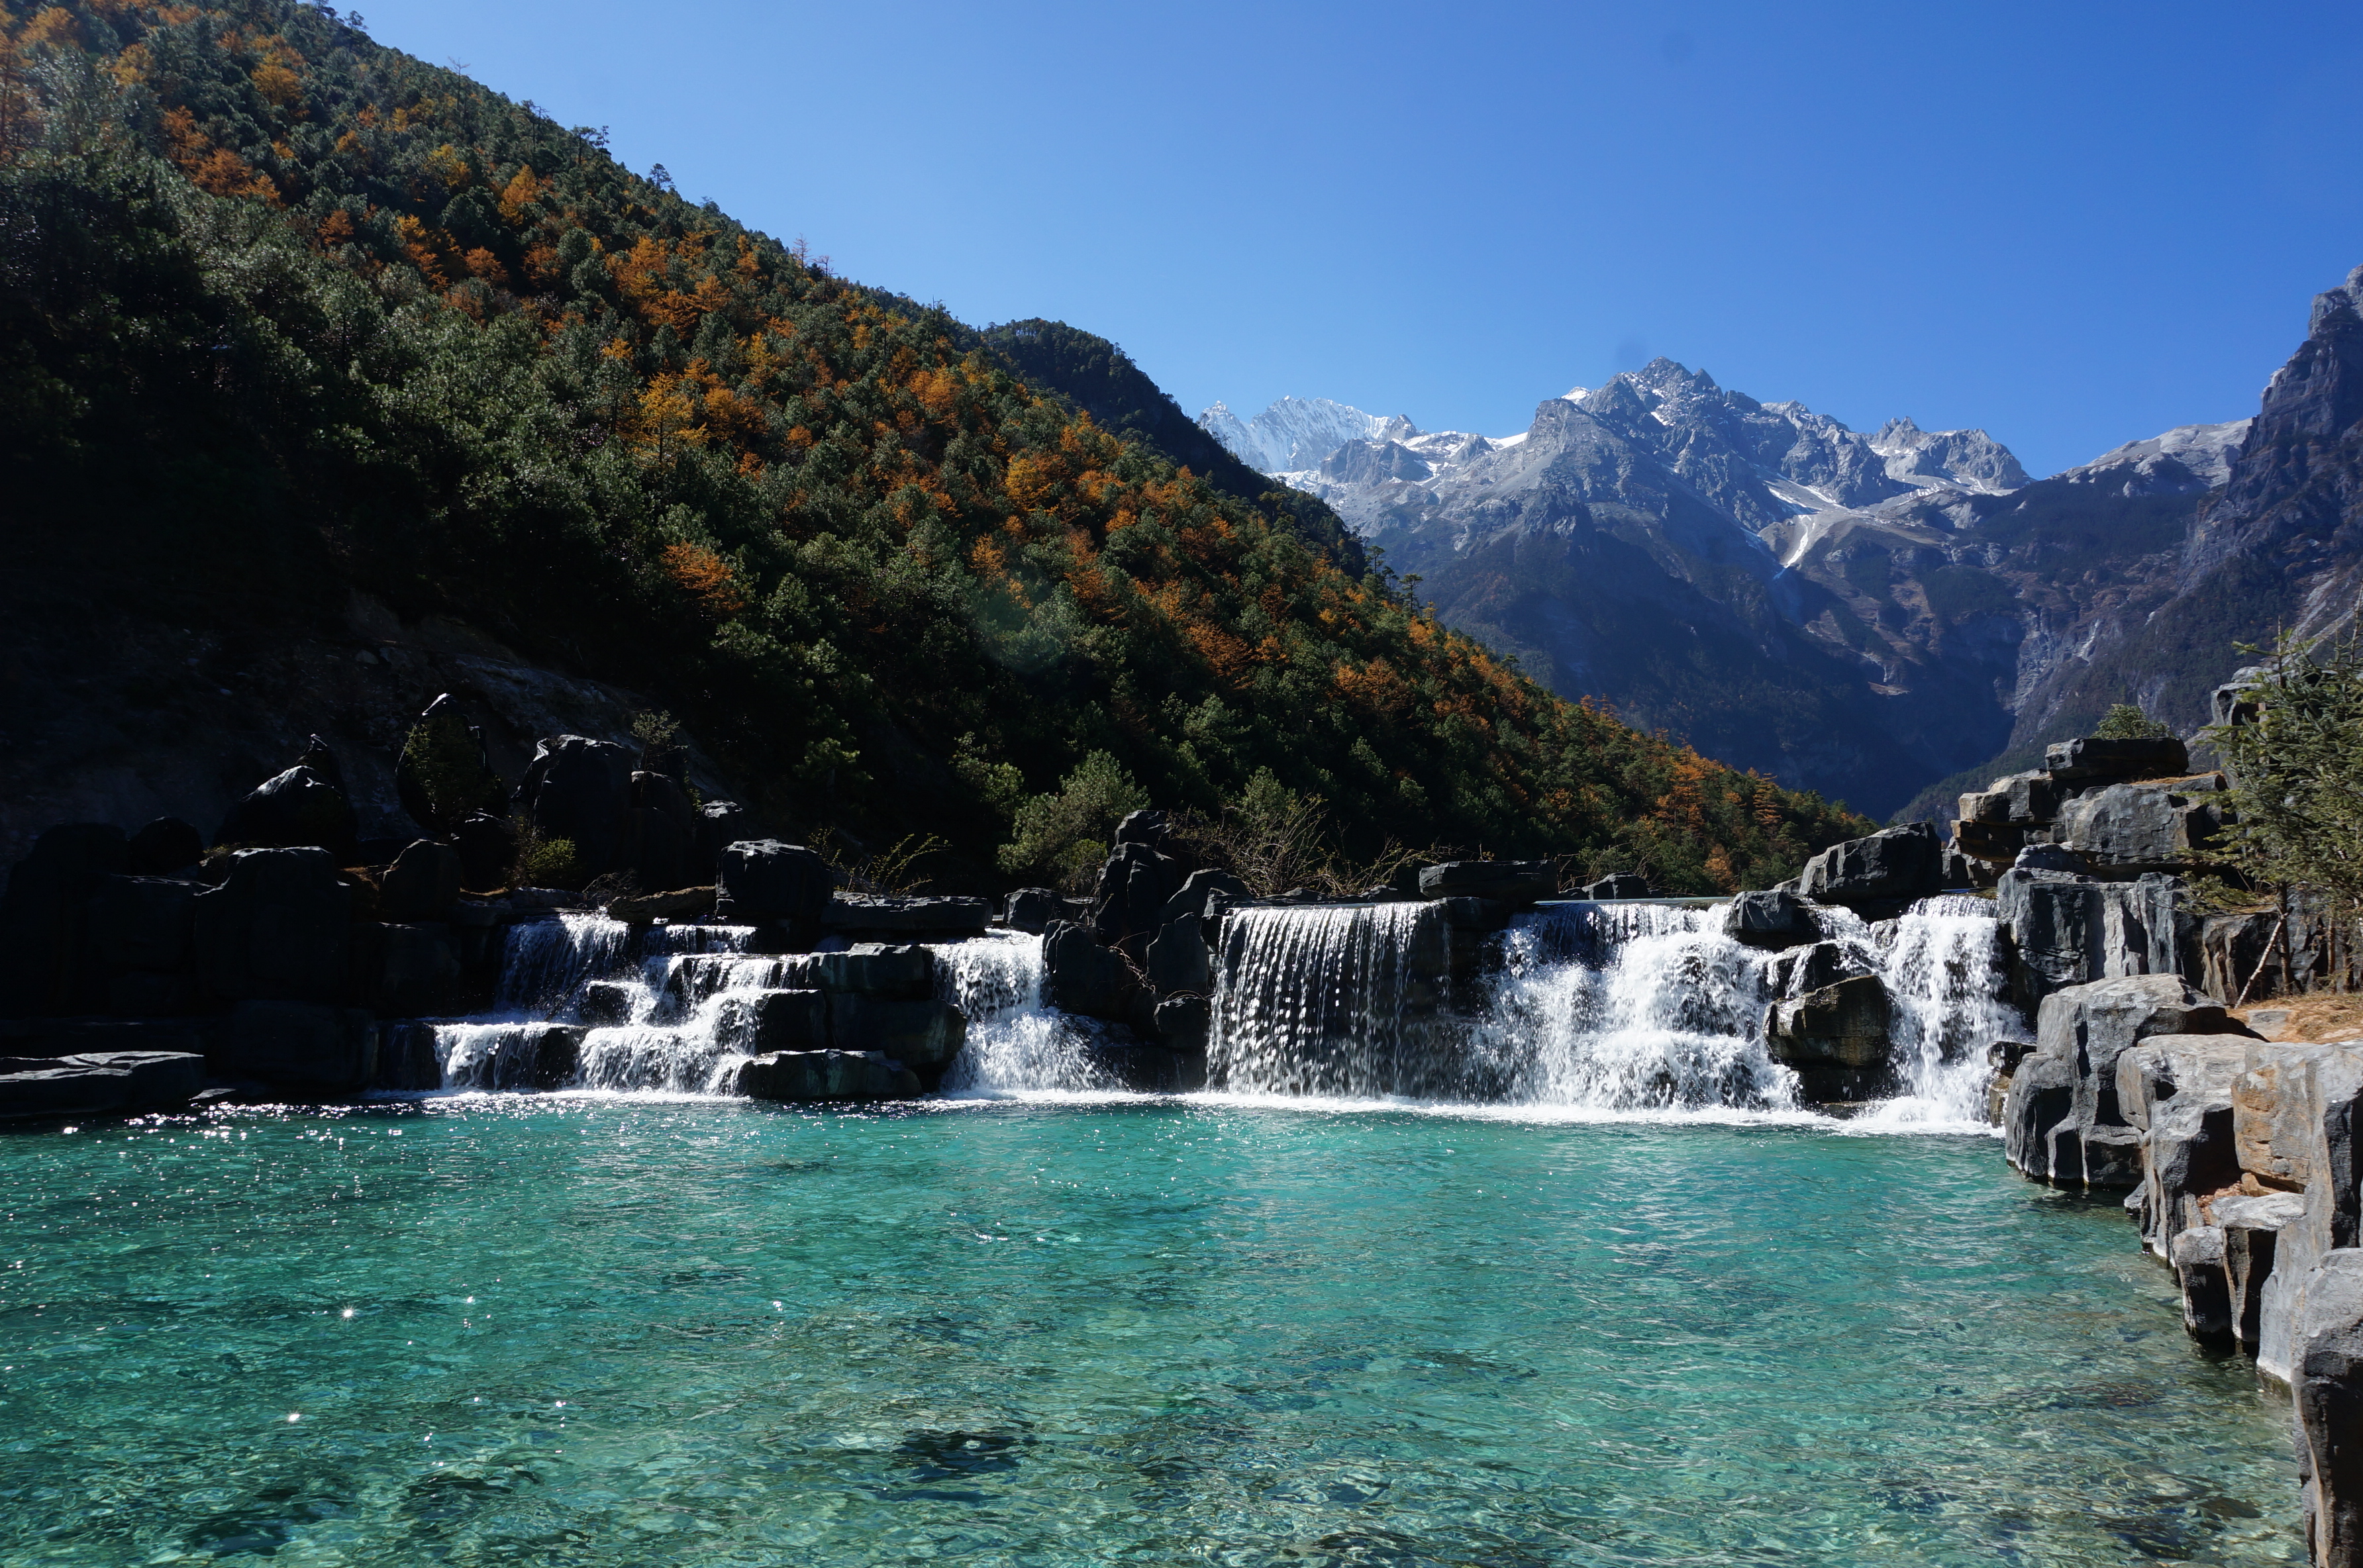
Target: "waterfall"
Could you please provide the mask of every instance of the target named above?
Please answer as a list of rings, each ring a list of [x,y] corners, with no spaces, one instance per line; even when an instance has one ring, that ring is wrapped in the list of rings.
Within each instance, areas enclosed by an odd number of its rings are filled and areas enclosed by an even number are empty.
[[[1765,1054],[1762,1025],[1768,997],[1763,955],[1722,935],[1722,910],[1633,903],[1584,903],[1558,906],[1521,919],[1502,937],[1504,965],[1470,1032],[1470,1081],[1486,1098],[1603,1110],[1789,1108],[1795,1104],[1793,1077]]]
[[[1958,893],[1922,900],[1899,918],[1875,928],[1876,967],[1890,992],[1892,1055],[1904,1094],[1871,1110],[1863,1120],[1870,1124],[1901,1126],[1983,1121],[1983,1096],[1991,1073],[1986,1051],[1996,1041],[2031,1039],[2025,1021],[2005,999],[2004,957],[1999,923],[1991,901]]]
[[[631,927],[595,914],[563,912],[555,919],[511,925],[505,935],[495,1008],[500,1010],[548,1014],[572,1001],[586,981],[608,974],[624,955],[630,940]]]
[[[981,938],[930,946],[936,956],[939,997],[958,1007],[967,1021],[966,1044],[948,1070],[942,1087],[954,1094],[983,1094],[1027,1089],[1093,1091],[1115,1088],[1116,1078],[1094,1055],[1097,1033],[1089,1021],[1055,1011],[1047,1003],[1047,971],[1042,936],[1014,932],[995,932]]]
[[[1226,919],[1208,1057],[1209,1084],[1237,1092],[1359,1098],[1436,1094],[1449,1088],[1451,1063],[1435,1050],[1431,1026],[1448,967],[1448,933],[1433,904],[1249,908]]]

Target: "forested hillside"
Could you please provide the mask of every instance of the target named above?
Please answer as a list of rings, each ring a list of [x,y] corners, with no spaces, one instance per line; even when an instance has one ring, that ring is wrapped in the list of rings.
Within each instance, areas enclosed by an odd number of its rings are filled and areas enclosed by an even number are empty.
[[[1645,865],[1669,888],[1763,886],[1860,821],[1548,695],[1348,557],[1331,519],[1267,511],[1174,464],[1137,420],[1119,435],[1022,378],[977,334],[934,308],[838,278],[815,259],[616,164],[591,134],[372,41],[329,9],[261,0],[216,7],[6,2],[0,85],[0,420],[13,593],[32,604],[54,585],[160,624],[316,631],[361,588],[405,616],[453,615],[538,659],[634,688],[677,713],[781,832],[836,828],[872,841],[923,828],[949,839],[960,877],[985,878],[1022,805],[1104,751],[1158,802],[1216,812],[1265,768],[1369,847],[1384,838]]]

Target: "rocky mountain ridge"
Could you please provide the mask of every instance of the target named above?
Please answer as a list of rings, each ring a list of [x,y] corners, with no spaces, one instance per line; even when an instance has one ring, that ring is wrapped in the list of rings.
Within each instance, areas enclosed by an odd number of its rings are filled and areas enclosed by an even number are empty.
[[[2113,702],[2134,700],[2188,734],[2206,721],[2206,693],[2242,661],[2235,644],[2268,640],[2281,624],[2317,633],[2351,618],[2357,588],[2355,356],[2363,332],[2352,281],[2316,304],[2306,342],[2267,390],[2257,418],[2177,427],[2038,480],[1983,430],[1926,432],[1901,418],[1866,435],[1793,402],[1762,403],[1667,359],[1543,403],[1527,432],[1508,438],[1432,431],[1346,409],[1370,431],[1278,478],[1320,496],[1454,624],[1518,656],[1525,670],[1564,695],[1593,697],[1723,759],[1886,815],[1939,818],[1958,792],[2039,759],[2044,745],[2085,728]]]

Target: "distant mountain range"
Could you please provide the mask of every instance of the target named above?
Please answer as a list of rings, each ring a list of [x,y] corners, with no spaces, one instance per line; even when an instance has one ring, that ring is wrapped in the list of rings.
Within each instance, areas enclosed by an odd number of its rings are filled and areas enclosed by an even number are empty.
[[[1713,756],[1884,815],[1940,816],[1947,796],[2083,729],[2113,702],[2134,700],[2186,733],[2205,723],[2207,691],[2244,660],[2235,643],[2269,640],[2280,624],[2320,630],[2352,618],[2363,547],[2357,419],[2363,412],[2363,268],[2317,302],[2306,342],[2267,390],[2256,419],[2177,427],[2041,480],[1982,430],[1927,431],[1899,418],[1867,435],[1793,402],[1761,403],[1666,359],[1541,403],[1527,431],[1506,436],[1434,431],[1326,400],[1282,399],[1246,422],[1217,403],[1197,423],[1243,461],[1321,499],[1458,628],[1492,643],[1559,693],[1612,702],[1628,721],[1670,732]]]

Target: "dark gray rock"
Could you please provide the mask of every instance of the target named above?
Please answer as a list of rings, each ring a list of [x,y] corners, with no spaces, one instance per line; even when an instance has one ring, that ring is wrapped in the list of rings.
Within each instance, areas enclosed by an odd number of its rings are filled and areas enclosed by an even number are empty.
[[[1210,867],[1191,872],[1157,916],[1159,931],[1180,919],[1202,920],[1226,903],[1248,901],[1252,896],[1244,881],[1227,871]]]
[[[2045,771],[2053,781],[2082,783],[2178,777],[2189,772],[2187,749],[2181,740],[2171,737],[2150,739],[2106,739],[2087,737],[2054,743],[2047,748]]]
[[[207,993],[227,999],[266,999],[326,1002],[341,997],[347,986],[354,890],[338,878],[336,865],[326,849],[306,847],[240,851],[233,856],[229,874],[221,886],[194,899],[194,953],[199,981]]]
[[[1857,1101],[1894,1092],[1889,1040],[1891,1003],[1882,982],[1873,975],[1838,981],[1800,997],[1774,1002],[1766,1020],[1766,1051],[1776,1061],[1796,1072],[1803,1097],[1815,1101]]]
[[[599,1027],[611,1026],[627,1022],[632,1015],[638,993],[637,988],[626,982],[594,980],[585,983],[576,1007],[579,1021],[585,1025]]]
[[[452,845],[460,857],[464,889],[489,892],[508,887],[518,847],[516,825],[507,816],[481,812],[468,816],[452,831]]]
[[[470,724],[451,695],[439,695],[425,709],[406,737],[395,770],[397,795],[405,812],[427,834],[440,835],[453,834],[460,823],[480,812],[500,814],[505,811],[506,788],[489,763],[482,729]],[[471,885],[491,887],[499,882],[483,882]]]
[[[712,881],[725,846],[746,839],[746,812],[738,803],[726,800],[709,800],[700,806],[691,870],[693,881]]]
[[[1203,1087],[1204,1058],[1211,1026],[1211,1002],[1204,996],[1177,996],[1158,1001],[1153,1017],[1153,1029],[1158,1040],[1169,1049],[1182,1054],[1195,1053],[1199,1057],[1200,1085],[1192,1087]]]
[[[2121,877],[2187,867],[2199,858],[2218,835],[2224,823],[2218,794],[2223,786],[2222,775],[2212,774],[2164,783],[2122,783],[2093,790],[2063,806],[2057,838],[2061,846],[2084,857],[2095,870]]]
[[[762,992],[742,1003],[740,1048],[750,1055],[783,1051],[804,1051],[826,1048],[830,1043],[828,1006],[824,993],[815,989],[788,988]]]
[[[2363,1255],[2350,1251],[2332,1253],[2309,1282],[2307,1294],[2317,1300],[2316,1322],[2297,1350],[2291,1380],[2311,1561],[2318,1568],[2352,1568],[2363,1560]]]
[[[941,1066],[955,1057],[965,1042],[965,1019],[952,1004],[933,999],[895,999],[853,993],[833,993],[827,999],[830,1043],[841,1050],[880,1053],[916,1070]]]
[[[2180,882],[2151,873],[2134,882],[2100,882],[2073,874],[2014,867],[1999,879],[1996,895],[1997,915],[2009,933],[2016,957],[2011,977],[2014,1001],[2032,1012],[2045,998],[2060,988],[2144,973],[2180,976],[2197,970],[2196,931]]]
[[[739,1069],[738,1092],[754,1099],[788,1102],[854,1101],[913,1098],[922,1091],[915,1075],[880,1053],[831,1050],[773,1053],[750,1058]]]
[[[1810,900],[1845,904],[1914,900],[1939,893],[1943,885],[1943,846],[1933,823],[1913,823],[1835,845],[1810,858],[1800,877],[1797,891]]]
[[[1161,847],[1170,829],[1167,813],[1160,810],[1147,809],[1131,812],[1119,823],[1115,834],[1115,843],[1117,847],[1137,845],[1154,849]]]
[[[643,889],[664,889],[681,887],[690,880],[691,852],[694,842],[693,834],[681,828],[665,812],[652,808],[636,807],[627,812],[617,867]]]
[[[2092,871],[2091,864],[2080,854],[2072,849],[2051,844],[2030,845],[2019,850],[2014,858],[2013,867],[2016,869],[2056,873],[2074,877],[2090,877]]]
[[[1821,941],[1803,945],[1780,954],[1767,966],[1767,980],[1775,996],[1797,999],[1848,977],[1845,948],[1835,941]]]
[[[1047,889],[1030,888],[1015,890],[1006,896],[1002,906],[1001,919],[1004,924],[1015,930],[1040,934],[1052,921],[1070,918],[1066,902],[1056,891]]]
[[[991,906],[984,899],[949,896],[838,894],[831,898],[823,920],[824,929],[850,933],[919,935],[946,939],[982,934],[990,922]]]
[[[354,863],[358,856],[357,817],[342,791],[308,767],[298,765],[266,781],[232,806],[215,835],[216,845],[259,847],[320,847],[339,866]]]
[[[747,923],[777,921],[797,931],[817,932],[827,911],[836,881],[835,872],[818,854],[806,847],[768,839],[733,842],[722,851],[717,866],[716,918],[726,922]]]
[[[623,745],[576,735],[562,735],[542,739],[516,795],[519,815],[530,823],[545,840],[565,839],[572,844],[584,875],[595,878],[622,865],[631,794],[634,753]]]
[[[1779,948],[1814,940],[1817,933],[1810,910],[1792,893],[1775,890],[1737,894],[1725,911],[1724,932],[1726,936],[1752,946]]]
[[[1146,973],[1149,984],[1159,996],[1210,995],[1214,985],[1211,956],[1203,931],[1201,919],[1185,911],[1172,919],[1148,945]]]
[[[395,1091],[427,1091],[441,1088],[441,1071],[434,1023],[404,1021],[381,1025],[374,1069],[369,1088]]]
[[[381,880],[378,905],[380,917],[389,922],[441,921],[448,917],[461,891],[462,862],[460,855],[452,846],[421,839],[408,845],[398,855]]]
[[[445,1014],[458,1010],[463,971],[457,940],[450,927],[440,922],[365,923],[355,926],[355,955],[363,980],[357,991],[360,999],[378,1013],[412,1017]]]
[[[169,877],[194,866],[202,858],[205,847],[201,831],[179,818],[164,817],[149,823],[129,837],[123,870],[131,876]]]
[[[2279,1233],[2302,1219],[2305,1205],[2302,1195],[2270,1192],[2263,1196],[2218,1198],[2213,1204],[2213,1216],[2224,1235],[2227,1297],[2234,1337],[2243,1350],[2254,1356],[2260,1342],[2263,1292],[2274,1270]]]
[[[841,994],[858,994],[887,999],[923,999],[936,996],[937,970],[934,954],[920,944],[858,944],[843,952],[800,955],[782,961],[780,971],[784,984]]]
[[[1094,941],[1089,929],[1058,921],[1045,932],[1045,961],[1048,973],[1047,988],[1051,1004],[1060,1010],[1115,1021],[1123,1021],[1138,981],[1122,956]]]
[[[72,1010],[78,992],[76,965],[81,911],[104,878],[122,872],[128,856],[124,834],[112,824],[87,823],[55,826],[42,833],[27,856],[13,867],[5,894],[0,894],[0,1010],[40,1014]]]
[[[218,1077],[256,1079],[297,1091],[356,1092],[368,1087],[374,1077],[378,1035],[374,1019],[364,1010],[296,1001],[270,999],[240,1001],[233,1010],[219,1045],[207,1061]]]
[[[2213,690],[2210,700],[2211,723],[2216,727],[2255,723],[2260,710],[2257,699],[2257,690],[2268,673],[2263,666],[2249,666],[2235,671],[2230,679]]]
[[[1126,947],[1137,959],[1147,938],[1156,931],[1162,909],[1178,892],[1184,877],[1182,864],[1138,839],[1120,844],[1101,868],[1093,897],[1093,933],[1104,945]]]
[[[2167,1034],[2151,1036],[2119,1055],[2115,1068],[2117,1107],[2125,1122],[2140,1132],[2140,1201],[2135,1209],[2146,1246],[2156,1255],[2166,1260],[2172,1238],[2184,1230],[2213,1224],[2205,1204],[2214,1194],[2239,1182],[2240,1171],[2235,1143],[2233,1086],[2245,1068],[2248,1036]]]
[[[2186,1331],[2203,1343],[2228,1346],[2234,1340],[2231,1301],[2228,1289],[2224,1231],[2214,1226],[2185,1228],[2172,1236],[2168,1246],[2168,1260],[2175,1274],[2180,1290]]]
[[[1559,882],[1556,865],[1549,861],[1464,860],[1423,867],[1417,875],[1420,898],[1432,900],[1460,897],[1484,898],[1513,906],[1525,906],[1557,896]]]
[[[2221,1005],[2187,987],[2177,976],[2116,977],[2066,988],[2044,998],[2038,1016],[2036,1045],[2014,1072],[2002,1110],[2007,1158],[2023,1175],[2055,1185],[2129,1190],[2141,1183],[2140,1134],[2124,1115],[2118,1095],[2117,1065],[2122,1053],[2153,1035],[2239,1033]]]
[[[1646,878],[1635,873],[1616,872],[1586,885],[1578,890],[1581,898],[1595,901],[1647,898],[1655,896]]]
[[[195,1054],[154,1052],[98,1052],[39,1058],[0,1056],[0,1120],[148,1111],[184,1106],[204,1084],[205,1058]]]
[[[179,971],[190,963],[194,935],[195,898],[206,889],[202,883],[166,878],[125,876],[102,878],[83,910],[85,953],[97,974],[111,976],[128,970]]]

